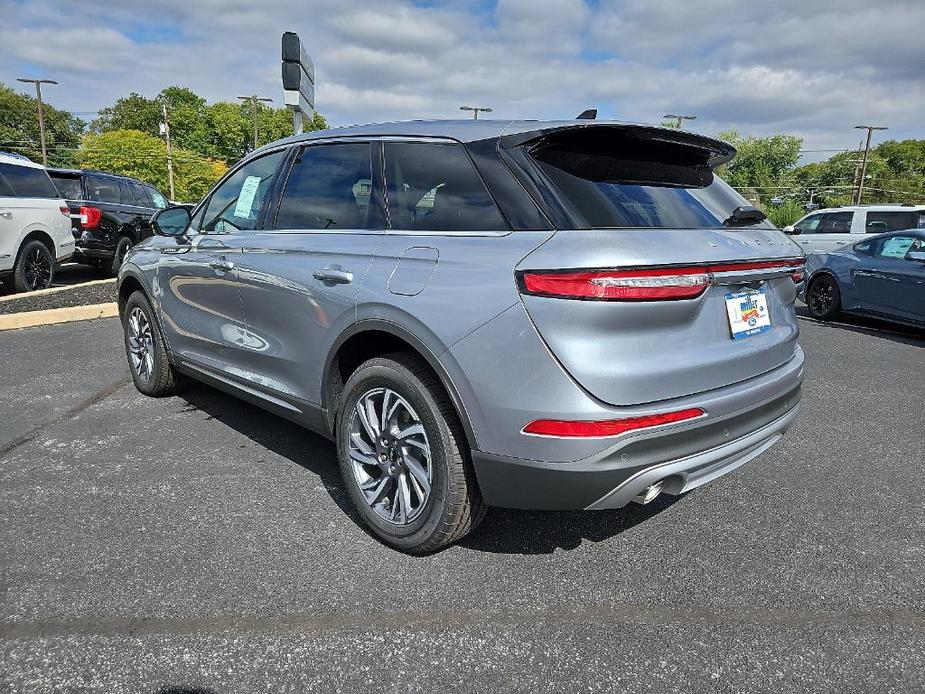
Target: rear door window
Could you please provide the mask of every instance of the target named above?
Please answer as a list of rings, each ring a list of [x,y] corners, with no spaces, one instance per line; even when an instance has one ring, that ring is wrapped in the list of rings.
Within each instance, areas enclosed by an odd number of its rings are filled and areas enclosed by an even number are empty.
[[[816,233],[824,215],[819,214],[815,214],[807,217],[795,224],[794,227],[804,233]]]
[[[150,203],[141,184],[133,181],[124,180],[121,182],[122,188],[122,203],[128,205],[142,207],[150,207]]]
[[[827,213],[822,216],[822,220],[815,233],[850,233],[852,224],[853,212],[840,212],[838,213]]]
[[[385,142],[384,147],[387,182],[387,191],[391,229],[417,231],[505,231],[509,228],[462,145],[453,143],[397,142]]]
[[[367,142],[357,142],[308,146],[303,148],[295,159],[280,201],[275,227],[279,229],[336,230],[366,229],[372,184],[371,161],[371,145]]]
[[[0,173],[9,188],[14,193],[15,197],[26,198],[59,198],[60,196],[57,189],[44,169],[5,163],[0,163]]]
[[[867,211],[865,228],[867,233],[880,233],[915,228],[919,222],[918,217],[918,213],[913,210],[908,211]]]
[[[116,204],[122,204],[122,199],[121,191],[118,179],[103,176],[91,175],[86,176],[87,195],[88,199],[93,201]]]

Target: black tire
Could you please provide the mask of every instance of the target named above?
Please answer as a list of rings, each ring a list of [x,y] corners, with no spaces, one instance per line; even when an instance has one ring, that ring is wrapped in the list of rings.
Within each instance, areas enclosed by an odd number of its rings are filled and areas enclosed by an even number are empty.
[[[149,302],[141,291],[136,291],[127,300],[122,317],[125,348],[131,374],[136,387],[142,394],[153,397],[160,397],[173,395],[181,391],[186,385],[186,378],[174,369],[170,364],[164,340]],[[144,353],[138,354],[139,341],[132,339],[132,323],[137,311],[143,317],[149,330],[150,340],[144,340]],[[149,366],[139,370],[137,362],[133,360],[133,354],[142,360],[150,354]]]
[[[13,280],[15,291],[20,292],[25,292],[48,288],[53,284],[55,265],[55,258],[46,245],[39,240],[33,239],[26,242],[20,250],[13,272]]]
[[[417,358],[401,352],[371,359],[360,365],[346,382],[338,411],[336,431],[338,458],[345,487],[357,511],[375,536],[392,547],[413,554],[427,554],[441,549],[459,540],[473,529],[484,517],[486,509],[477,485],[465,437],[455,412],[443,388],[432,372]],[[429,494],[413,519],[404,524],[393,524],[381,517],[365,498],[349,452],[354,410],[363,395],[380,388],[387,388],[411,405],[417,414],[431,451],[431,474]],[[390,500],[393,507],[397,500],[394,494]]]
[[[807,306],[812,317],[824,321],[833,320],[841,314],[841,306],[840,291],[837,283],[833,277],[827,274],[823,274],[813,279],[807,289],[806,298]]]
[[[112,260],[105,266],[105,270],[113,277],[117,276],[125,256],[134,244],[132,238],[124,234],[119,237],[117,242]]]

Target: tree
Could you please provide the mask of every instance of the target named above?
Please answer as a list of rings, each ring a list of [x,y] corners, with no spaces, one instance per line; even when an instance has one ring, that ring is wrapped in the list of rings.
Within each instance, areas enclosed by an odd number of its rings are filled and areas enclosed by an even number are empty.
[[[6,150],[25,155],[34,161],[41,162],[41,151],[36,99],[25,93],[20,93],[0,82],[0,150]],[[85,123],[80,119],[67,112],[55,108],[43,101],[43,115],[47,151],[50,166],[70,167],[75,164],[75,151],[78,146]]]
[[[761,138],[751,136],[743,137],[733,130],[720,133],[719,137],[736,147],[737,153],[734,159],[721,167],[718,172],[730,185],[741,190],[746,188],[750,193],[748,197],[763,200],[776,196],[793,184],[793,173],[799,160],[802,139],[794,136],[782,135]]]
[[[153,185],[162,191],[167,191],[168,184],[166,144],[159,138],[137,130],[111,130],[99,134],[91,133],[86,136],[78,153],[78,158],[81,166],[135,177]],[[173,148],[175,192],[177,199],[188,201],[198,201],[227,170],[227,165],[223,162],[207,158],[184,148]]]

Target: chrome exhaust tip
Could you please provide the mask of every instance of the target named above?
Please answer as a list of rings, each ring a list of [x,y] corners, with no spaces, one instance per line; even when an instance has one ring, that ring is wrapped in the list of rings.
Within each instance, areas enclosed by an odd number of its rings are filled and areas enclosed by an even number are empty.
[[[658,481],[648,486],[639,494],[633,498],[633,501],[641,505],[646,505],[652,501],[661,494],[663,487],[663,481]]]

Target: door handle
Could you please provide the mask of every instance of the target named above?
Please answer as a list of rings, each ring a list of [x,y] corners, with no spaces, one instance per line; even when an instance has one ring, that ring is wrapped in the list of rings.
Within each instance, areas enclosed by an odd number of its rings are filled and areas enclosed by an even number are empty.
[[[8,219],[12,219],[13,214],[12,211],[8,210],[0,210],[0,217],[4,217]]]
[[[352,282],[353,276],[352,272],[337,268],[331,267],[316,271],[312,274],[315,279],[326,283],[341,284],[347,284]]]
[[[231,261],[226,260],[222,259],[223,260],[211,261],[209,262],[209,266],[214,269],[224,271],[229,271],[234,270],[235,264]]]

